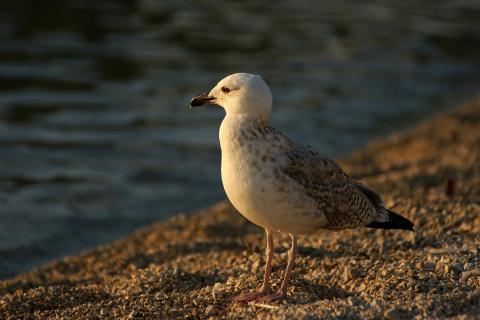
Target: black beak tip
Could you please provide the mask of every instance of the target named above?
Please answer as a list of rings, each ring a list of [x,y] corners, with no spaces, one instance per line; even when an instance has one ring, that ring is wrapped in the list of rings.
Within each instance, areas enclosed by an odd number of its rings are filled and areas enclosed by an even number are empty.
[[[201,100],[198,99],[198,97],[193,97],[195,98],[192,98],[190,102],[190,106],[191,108],[201,106],[203,104]]]
[[[197,107],[203,105],[212,101],[216,98],[212,97],[211,97],[206,94],[202,94],[204,95],[197,96],[193,98],[192,99],[190,102],[190,108]]]

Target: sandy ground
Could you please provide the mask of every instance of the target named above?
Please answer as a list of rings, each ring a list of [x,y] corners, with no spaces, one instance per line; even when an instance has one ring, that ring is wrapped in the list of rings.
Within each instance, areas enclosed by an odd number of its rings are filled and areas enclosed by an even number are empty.
[[[225,202],[191,215],[179,215],[164,223],[158,223],[139,230],[127,237],[76,256],[53,262],[24,274],[0,282],[0,319],[130,319],[217,318],[316,319],[345,318],[430,319],[435,318],[478,319],[480,312],[480,100],[475,100],[447,114],[439,116],[417,127],[377,142],[343,160],[342,165],[351,175],[379,191],[389,206],[416,222],[416,232],[361,229],[338,232],[323,231],[318,236],[300,237],[299,254],[287,299],[271,304],[231,304],[230,299],[241,292],[253,290],[261,284],[264,259],[262,230],[246,221]],[[278,288],[286,261],[288,238],[277,234],[273,273],[274,284]]]

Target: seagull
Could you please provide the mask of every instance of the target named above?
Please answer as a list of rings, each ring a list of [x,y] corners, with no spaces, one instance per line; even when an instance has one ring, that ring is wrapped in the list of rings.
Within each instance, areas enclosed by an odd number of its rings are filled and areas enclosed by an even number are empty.
[[[221,150],[221,175],[224,188],[230,202],[248,220],[265,229],[266,237],[266,259],[263,284],[256,292],[243,293],[233,298],[232,302],[269,301],[285,298],[297,250],[297,236],[314,234],[325,230],[339,230],[358,227],[413,230],[414,223],[386,208],[381,198],[376,192],[364,185],[351,179],[337,163],[308,146],[293,141],[269,124],[272,105],[272,95],[270,89],[261,76],[247,73],[236,73],[223,78],[210,92],[194,97],[190,103],[190,107],[197,107],[207,104],[213,104],[223,107],[226,114],[220,126],[219,135]],[[289,234],[291,241],[291,246],[288,252],[288,260],[282,283],[278,291],[273,292],[270,285],[271,265],[274,245],[272,235],[274,231]]]

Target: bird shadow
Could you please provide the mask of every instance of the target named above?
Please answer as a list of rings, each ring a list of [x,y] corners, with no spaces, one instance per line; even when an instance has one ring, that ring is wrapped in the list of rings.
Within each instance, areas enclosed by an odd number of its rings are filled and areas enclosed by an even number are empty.
[[[330,300],[345,299],[353,294],[350,292],[339,288],[326,286],[321,284],[316,283],[303,279],[297,279],[292,282],[292,286],[295,288],[295,292],[291,294],[288,294],[284,301],[291,305],[304,305],[312,303],[316,301],[323,300]],[[233,299],[237,293],[233,293],[224,301],[230,301],[231,304]],[[278,300],[270,303],[276,304],[281,303],[283,300]],[[276,290],[276,287],[273,287],[272,290]]]
[[[144,252],[138,253],[126,260],[125,264],[129,265],[133,265],[137,268],[143,268],[151,264],[161,264],[174,259],[191,254],[205,254],[213,252],[230,251],[238,251],[243,249],[242,244],[235,241],[229,241],[216,240],[212,241],[198,241],[191,243],[178,243],[170,245],[165,249],[157,252],[149,253]]]
[[[287,298],[287,301],[292,304],[300,305],[312,303],[319,300],[328,300],[345,299],[353,294],[353,293],[343,289],[335,287],[328,286],[321,284],[315,283],[311,281],[304,279],[297,279],[294,283],[296,290],[296,292],[305,294],[295,294]]]
[[[310,258],[321,259],[327,258],[332,259],[343,257],[350,257],[361,258],[361,257],[365,258],[370,256],[370,254],[360,247],[355,247],[356,250],[330,251],[322,247],[317,248],[309,246],[298,246],[298,254],[301,256]]]
[[[298,249],[298,254],[305,257],[314,258],[323,258],[321,257],[337,258],[345,255],[345,253],[341,253],[329,251],[322,247],[317,247],[319,248],[308,246],[299,246]]]
[[[163,276],[160,284],[151,288],[148,293],[153,294],[160,292],[166,293],[177,292],[183,293],[201,289],[206,287],[211,286],[217,282],[225,282],[227,278],[223,275],[221,275],[217,272],[200,271],[190,272],[180,268],[174,271],[170,270]]]

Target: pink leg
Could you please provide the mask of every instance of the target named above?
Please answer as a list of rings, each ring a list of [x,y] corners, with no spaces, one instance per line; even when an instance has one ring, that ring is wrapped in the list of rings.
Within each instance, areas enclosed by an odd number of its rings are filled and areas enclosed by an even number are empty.
[[[271,289],[270,285],[271,263],[273,254],[273,238],[271,232],[265,228],[266,236],[266,262],[265,267],[263,284],[258,292],[246,293],[241,294],[233,298],[231,302],[246,302],[258,299],[263,297],[269,294]]]
[[[297,252],[297,241],[294,235],[290,234],[291,240],[292,240],[291,247],[288,253],[288,261],[287,266],[282,284],[280,288],[276,293],[266,296],[265,296],[260,300],[264,301],[271,301],[282,298],[286,297],[286,295],[291,274],[292,269],[294,264],[294,260],[296,256]]]

